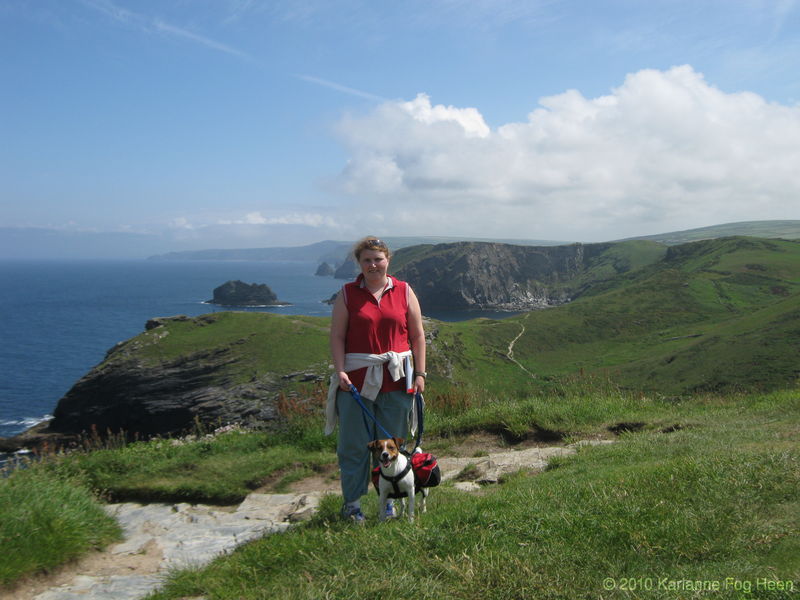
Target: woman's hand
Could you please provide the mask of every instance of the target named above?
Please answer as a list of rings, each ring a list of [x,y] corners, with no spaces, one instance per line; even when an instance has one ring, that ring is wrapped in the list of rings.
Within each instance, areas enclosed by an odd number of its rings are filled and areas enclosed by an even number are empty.
[[[414,393],[417,394],[417,393],[421,394],[424,392],[425,384],[425,378],[419,375],[415,377],[414,386]]]
[[[344,391],[350,391],[350,387],[352,384],[346,372],[342,371],[338,371],[339,383],[339,388]]]

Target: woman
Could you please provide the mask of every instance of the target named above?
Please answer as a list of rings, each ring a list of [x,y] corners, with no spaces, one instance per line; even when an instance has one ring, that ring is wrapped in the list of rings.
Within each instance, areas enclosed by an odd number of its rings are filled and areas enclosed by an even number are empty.
[[[414,371],[413,384],[414,393],[422,393],[425,386],[425,339],[418,299],[408,284],[387,274],[391,253],[386,244],[377,238],[370,236],[357,243],[352,252],[361,271],[355,281],[343,286],[335,301],[332,314],[330,341],[335,373],[331,379],[327,416],[326,433],[332,433],[338,415],[340,431],[337,450],[344,501],[343,515],[358,522],[365,520],[360,508],[360,497],[367,493],[370,471],[370,457],[367,444],[375,438],[375,424],[364,419],[361,408],[350,393],[351,383],[358,389],[365,404],[383,427],[395,437],[406,437],[414,395],[407,392],[404,366],[405,357],[413,356]],[[391,502],[385,509],[393,517]]]

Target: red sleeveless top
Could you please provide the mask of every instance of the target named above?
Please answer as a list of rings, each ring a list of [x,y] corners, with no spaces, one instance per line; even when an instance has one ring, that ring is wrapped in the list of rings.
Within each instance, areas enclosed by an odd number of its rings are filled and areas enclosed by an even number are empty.
[[[342,291],[348,314],[348,324],[345,342],[345,353],[364,353],[379,354],[390,351],[401,352],[410,350],[407,318],[409,287],[407,283],[389,276],[389,283],[379,301],[363,285],[363,275],[359,275],[355,281],[344,285]],[[394,383],[391,378],[385,365],[381,392],[405,390],[405,382],[403,378]],[[350,380],[360,391],[363,387],[366,367],[348,373]]]

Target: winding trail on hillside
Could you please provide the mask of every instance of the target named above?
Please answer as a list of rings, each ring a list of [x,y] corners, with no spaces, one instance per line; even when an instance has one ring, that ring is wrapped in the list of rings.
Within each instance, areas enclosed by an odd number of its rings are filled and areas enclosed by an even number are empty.
[[[520,323],[521,330],[517,336],[509,343],[506,356],[512,362],[516,365],[523,371],[532,378],[536,378],[537,376],[526,368],[518,361],[514,357],[514,352],[513,348],[516,343],[525,333],[526,329],[523,323]]]

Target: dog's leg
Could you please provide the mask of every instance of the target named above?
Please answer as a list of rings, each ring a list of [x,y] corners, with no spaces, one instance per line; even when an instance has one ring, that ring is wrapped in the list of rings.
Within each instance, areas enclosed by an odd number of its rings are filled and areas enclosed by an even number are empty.
[[[422,494],[421,501],[420,499],[419,511],[422,515],[426,513],[426,500],[429,492],[427,488],[422,488],[421,494]]]
[[[388,500],[388,491],[381,490],[379,494],[378,501],[378,517],[380,521],[386,521],[386,504]]]
[[[408,494],[408,516],[409,522],[413,523],[414,519],[415,503],[415,497],[413,487],[412,487]]]

